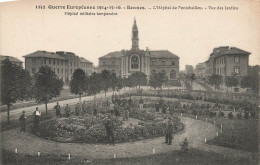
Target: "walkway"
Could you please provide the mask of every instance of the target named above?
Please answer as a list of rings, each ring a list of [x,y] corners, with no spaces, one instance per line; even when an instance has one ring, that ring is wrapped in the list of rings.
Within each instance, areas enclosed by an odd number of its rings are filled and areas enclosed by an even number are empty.
[[[154,148],[156,153],[162,153],[174,150],[178,150],[180,148],[179,143],[183,141],[186,136],[189,142],[189,146],[195,148],[200,149],[206,151],[210,151],[222,154],[228,157],[236,158],[249,157],[249,153],[244,151],[237,150],[211,145],[205,144],[204,142],[205,138],[210,139],[214,138],[219,130],[218,128],[211,124],[206,122],[185,117],[180,117],[182,122],[185,126],[184,130],[174,135],[173,145],[167,145],[164,143],[164,137],[161,137],[150,139],[133,142],[123,143],[118,144],[115,146],[100,144],[88,144],[66,143],[62,143],[45,140],[28,133],[20,133],[19,129],[14,129],[2,132],[2,147],[7,150],[13,152],[14,152],[17,147],[19,153],[34,155],[38,152],[52,154],[62,154],[66,155],[70,153],[74,157],[84,158],[91,159],[106,159],[113,158],[115,153],[117,158],[130,157],[138,157],[145,156],[153,154],[153,150]]]
[[[41,112],[45,113],[45,105],[43,104],[38,105],[29,107],[27,107],[21,108],[10,111],[10,121],[16,119],[16,121],[24,110],[26,113],[26,115],[30,115],[34,112],[36,107],[38,107],[41,111]],[[67,104],[75,104],[79,102],[79,98],[74,98],[76,99],[71,99],[67,100],[59,101],[59,105],[60,104],[62,108],[63,107]],[[7,119],[7,112],[0,112],[0,120],[2,121],[6,121]],[[94,96],[86,96],[81,98],[82,102],[85,100],[88,101],[94,99]],[[53,108],[56,104],[56,102],[53,102],[48,104],[48,111],[53,110],[54,110]],[[105,94],[98,94],[97,93],[96,98],[104,98],[105,96]],[[106,97],[108,97],[112,95],[114,93],[112,92],[108,92],[106,95]],[[124,91],[123,88],[120,92],[121,94],[125,92]]]

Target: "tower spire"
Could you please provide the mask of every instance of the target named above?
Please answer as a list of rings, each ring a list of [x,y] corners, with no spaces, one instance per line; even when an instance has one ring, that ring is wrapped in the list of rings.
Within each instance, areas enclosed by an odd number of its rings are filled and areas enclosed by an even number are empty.
[[[136,18],[134,16],[134,23],[132,29],[132,49],[138,50],[139,48],[139,41],[138,34],[138,30],[136,22]]]

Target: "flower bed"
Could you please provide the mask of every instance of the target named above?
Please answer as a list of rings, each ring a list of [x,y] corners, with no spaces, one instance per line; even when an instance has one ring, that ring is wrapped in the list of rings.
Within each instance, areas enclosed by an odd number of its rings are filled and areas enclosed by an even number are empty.
[[[108,141],[104,123],[106,119],[101,113],[100,118],[93,117],[89,115],[81,116],[77,117],[75,116],[68,118],[53,119],[40,125],[40,132],[39,136],[46,139],[62,142],[73,142],[96,143],[107,143]],[[124,126],[122,121],[121,121],[113,117],[113,121],[115,129],[115,139],[117,143],[126,142],[144,139],[156,137],[164,135],[166,125],[165,124],[165,120],[167,116],[163,114],[155,114],[145,110],[141,111],[133,110],[135,111],[129,115],[140,120],[139,125],[128,126]],[[183,125],[181,124],[180,119],[176,117],[172,117],[172,121],[176,132],[182,129]]]

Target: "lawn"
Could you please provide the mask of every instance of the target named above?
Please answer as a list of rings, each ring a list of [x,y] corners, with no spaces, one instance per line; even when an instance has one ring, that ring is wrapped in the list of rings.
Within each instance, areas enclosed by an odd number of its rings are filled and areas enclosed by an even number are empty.
[[[209,144],[217,145],[236,149],[245,150],[250,152],[254,152],[258,151],[259,142],[258,133],[258,120],[254,119],[240,119],[242,120],[236,119],[220,118],[216,118],[216,122],[218,123],[222,123],[223,125],[223,133],[219,135],[219,136],[209,142]]]
[[[89,163],[83,163],[84,160],[76,158],[69,160],[63,155],[59,156],[51,155],[44,155],[38,158],[37,156],[24,156],[24,157],[16,155],[13,153],[2,152],[2,163],[7,165],[8,164],[31,165],[40,164],[38,165],[49,164],[57,164],[61,165],[74,164],[107,165],[129,165],[134,164],[141,165],[145,164],[154,165],[164,165],[168,164],[181,165],[185,165],[189,164],[194,165],[209,165],[207,164],[214,165],[243,165],[247,164],[252,165],[256,165],[257,161],[255,160],[251,161],[243,159],[238,160],[234,160],[219,154],[208,152],[203,151],[195,149],[191,149],[187,154],[181,154],[177,151],[169,152],[170,153],[157,154],[144,157],[127,158],[113,159],[99,160],[95,160]]]

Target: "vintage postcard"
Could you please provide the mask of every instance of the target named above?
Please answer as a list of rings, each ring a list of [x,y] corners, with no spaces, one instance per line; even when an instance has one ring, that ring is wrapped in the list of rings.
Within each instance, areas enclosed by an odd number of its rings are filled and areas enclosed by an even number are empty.
[[[213,164],[218,165],[259,165],[259,113],[260,21],[260,0],[254,0],[129,0],[0,0],[0,95],[1,99],[0,112],[0,143],[1,151],[0,164],[34,165],[55,164],[65,165],[76,164],[92,164],[119,165],[140,164],[166,165],[170,164],[187,165]]]

